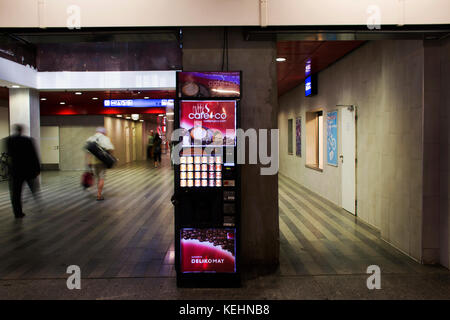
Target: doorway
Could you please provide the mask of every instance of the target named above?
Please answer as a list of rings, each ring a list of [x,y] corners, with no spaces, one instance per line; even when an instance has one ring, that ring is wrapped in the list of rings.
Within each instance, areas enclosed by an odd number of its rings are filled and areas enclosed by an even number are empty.
[[[356,201],[356,108],[352,105],[347,107],[341,108],[341,152],[340,158],[341,164],[341,202],[342,208],[354,215],[357,215],[356,208],[357,210]]]
[[[132,151],[133,149],[132,160],[135,161],[136,161],[137,157],[137,153],[136,136],[136,129],[133,125],[132,130]]]
[[[127,127],[125,127],[125,145],[126,159],[126,163],[129,163],[131,161],[130,158],[130,129],[127,125]]]
[[[59,126],[41,126],[40,131],[40,150],[41,156],[42,168],[48,170],[59,170],[60,158],[60,147],[59,130]]]

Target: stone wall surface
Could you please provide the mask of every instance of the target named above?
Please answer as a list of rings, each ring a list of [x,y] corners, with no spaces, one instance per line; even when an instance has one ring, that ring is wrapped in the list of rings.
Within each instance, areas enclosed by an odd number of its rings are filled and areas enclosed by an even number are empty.
[[[302,145],[305,149],[305,111],[321,108],[326,112],[339,109],[338,105],[357,105],[357,214],[359,218],[380,230],[382,238],[417,260],[422,260],[422,203],[423,179],[423,70],[424,49],[422,41],[395,41],[387,40],[369,42],[349,54],[318,74],[318,94],[313,97],[305,97],[303,84],[280,97],[278,123],[280,130],[280,173],[290,177],[339,206],[341,205],[341,166],[336,167],[327,165],[325,160],[323,173],[305,167],[305,156],[287,155],[287,120],[302,116]],[[324,143],[324,156],[328,146]],[[324,137],[326,137],[326,125],[324,125]],[[340,127],[337,132],[339,141]]]

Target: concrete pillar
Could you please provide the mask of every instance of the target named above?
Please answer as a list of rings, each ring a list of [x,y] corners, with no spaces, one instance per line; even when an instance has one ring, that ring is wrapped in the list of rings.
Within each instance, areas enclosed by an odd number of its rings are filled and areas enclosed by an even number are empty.
[[[449,88],[450,78],[450,37],[439,41],[434,41],[424,48],[434,51],[432,56],[434,68],[439,77],[434,84],[437,90],[429,90],[429,94],[426,98],[431,96],[438,91],[437,98],[432,97],[433,103],[437,103],[439,110],[435,116],[439,119],[437,122],[439,141],[439,160],[435,170],[438,168],[439,183],[438,187],[440,192],[439,211],[439,256],[440,264],[450,269],[450,212],[449,208],[450,200],[449,184],[450,176],[450,160],[449,156],[450,136],[450,128],[449,124],[450,112],[450,92]],[[427,84],[424,89],[428,89]],[[428,98],[425,103],[430,99]]]
[[[441,128],[440,143],[441,150],[440,157],[440,171],[441,175],[440,184],[441,197],[440,208],[440,222],[441,230],[440,234],[441,242],[440,254],[441,264],[450,269],[450,194],[449,190],[450,176],[450,159],[449,155],[450,145],[450,128],[449,124],[450,116],[450,92],[449,88],[450,80],[450,38],[447,37],[446,39],[442,40],[440,50],[441,66],[440,101],[441,111],[440,116],[441,121],[440,128]]]
[[[422,248],[423,252],[422,259],[424,264],[441,264],[449,269],[449,202],[448,198],[449,166],[448,154],[449,142],[448,117],[450,108],[448,94],[448,78],[450,42],[447,38],[441,41],[429,40],[424,41],[424,77],[423,81],[424,105],[423,175],[424,179],[423,190],[423,223]]]
[[[21,124],[25,126],[24,135],[31,136],[35,141],[36,146],[39,151],[40,139],[40,120],[39,99],[39,95],[38,91],[33,89],[20,88],[18,89],[9,89],[9,114],[10,132],[12,133],[14,123],[15,124]]]
[[[276,46],[274,41],[245,41],[241,28],[229,28],[228,38],[229,56],[229,71],[242,71],[241,127],[245,130],[250,128],[261,129],[270,129],[277,128],[277,111]],[[241,253],[243,264],[252,270],[263,271],[271,271],[279,264],[279,232],[278,209],[278,175],[264,176],[260,174],[261,165],[242,165],[242,205],[241,224],[242,228],[241,247]],[[221,71],[222,62],[223,28],[186,28],[183,34],[183,71]]]

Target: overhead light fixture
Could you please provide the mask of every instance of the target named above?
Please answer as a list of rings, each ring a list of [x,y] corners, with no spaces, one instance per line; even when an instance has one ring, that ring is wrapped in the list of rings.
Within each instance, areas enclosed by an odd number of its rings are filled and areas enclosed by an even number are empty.
[[[44,101],[48,100],[46,99],[48,98],[42,98],[39,100]]]
[[[134,121],[139,120],[139,114],[132,114],[131,116],[132,120],[136,120]]]
[[[128,119],[128,120],[132,118],[128,116],[125,118]]]
[[[277,62],[282,62],[286,61],[286,58],[281,57],[279,57],[277,58],[276,59]]]
[[[115,115],[119,118],[122,118],[122,115],[120,114]]]
[[[138,121],[143,122],[145,121],[141,119],[141,120]]]
[[[82,95],[82,92],[75,92],[75,95]]]
[[[98,97],[93,97],[92,100],[98,100]]]
[[[170,116],[175,114],[172,112],[168,112],[165,114]]]
[[[58,104],[64,105],[65,103],[66,102],[61,102]]]
[[[12,88],[20,88],[20,86],[18,85],[12,85]]]
[[[162,114],[157,115],[161,117],[165,115]]]
[[[145,99],[149,99],[149,97],[147,96],[145,97],[143,98]]]

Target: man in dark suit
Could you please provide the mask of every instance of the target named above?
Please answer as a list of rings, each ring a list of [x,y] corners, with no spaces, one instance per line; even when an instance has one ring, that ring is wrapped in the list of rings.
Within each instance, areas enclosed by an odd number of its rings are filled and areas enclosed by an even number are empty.
[[[23,126],[17,123],[14,127],[14,133],[6,139],[6,145],[9,158],[10,167],[9,169],[10,177],[9,181],[11,200],[14,214],[16,218],[22,218],[26,215],[22,211],[22,199],[21,199],[23,183],[26,182],[33,194],[35,196],[38,186],[37,178],[40,173],[40,163],[36,149],[34,145],[34,141],[29,137],[23,136]]]

